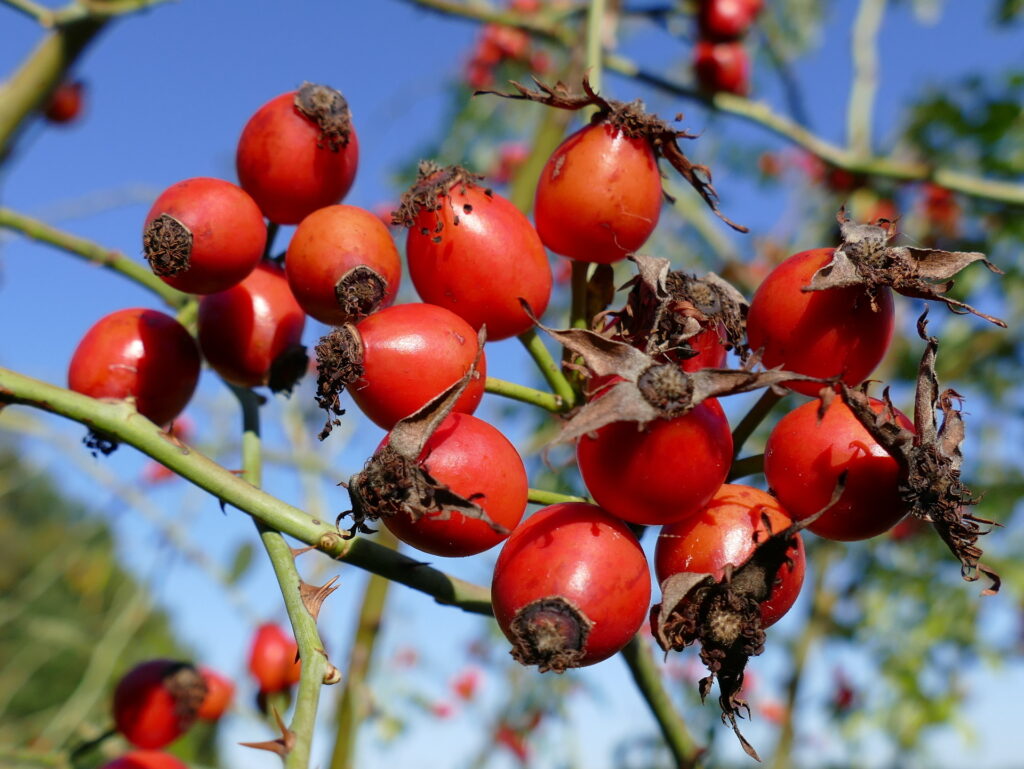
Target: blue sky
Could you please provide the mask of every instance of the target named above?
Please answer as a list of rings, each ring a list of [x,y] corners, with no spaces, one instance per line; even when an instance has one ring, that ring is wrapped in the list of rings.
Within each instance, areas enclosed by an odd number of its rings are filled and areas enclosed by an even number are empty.
[[[205,175],[233,179],[234,144],[248,116],[270,98],[310,79],[342,89],[351,104],[361,144],[360,172],[347,202],[371,208],[396,196],[390,174],[441,130],[451,81],[458,77],[477,26],[417,10],[405,2],[246,2],[182,0],[111,24],[76,69],[89,85],[86,119],[64,129],[33,124],[0,175],[0,202],[132,255],[139,255],[141,222],[150,202],[163,188],[186,177]],[[144,461],[125,448],[109,459],[94,461],[77,444],[80,428],[40,417],[45,430],[56,431],[66,443],[55,451],[36,443],[31,456],[49,466],[77,451],[61,482],[111,514],[126,561],[155,584],[158,598],[174,614],[183,635],[209,663],[241,678],[246,641],[254,618],[284,617],[265,563],[241,584],[242,612],[215,587],[207,574],[162,544],[167,536],[139,510],[116,503],[93,475],[111,473],[130,487]],[[0,248],[0,365],[61,384],[78,337],[100,316],[121,306],[158,306],[149,295],[120,278],[45,247],[5,237]],[[938,86],[957,73],[995,71],[1024,66],[1022,30],[994,32],[987,22],[993,2],[949,3],[939,24],[922,25],[905,2],[893,5],[881,38],[883,80],[876,109],[877,147],[887,152],[900,106],[923,86]],[[850,71],[848,32],[856,3],[834,3],[822,40],[796,67],[818,133],[842,142]],[[578,716],[582,766],[607,767],[609,746],[629,728],[653,729],[618,660],[575,674],[607,693],[604,704],[583,706]],[[252,525],[236,511],[223,516],[209,497],[178,484],[151,493],[152,515],[224,564],[241,541],[254,541]],[[437,608],[424,597],[398,587],[393,596],[401,617],[384,638],[389,649],[428,631],[456,648],[478,632],[480,619]],[[606,90],[625,101],[644,94],[661,113],[687,112],[687,129],[706,132],[705,142],[768,142],[762,131],[644,91],[619,78],[610,78]],[[727,173],[715,177],[725,209],[760,233],[771,232],[784,213],[782,195],[768,200],[758,188],[739,184]],[[201,443],[231,433],[237,420],[233,400],[208,372],[190,414],[202,427]],[[328,516],[347,507],[344,493],[322,478],[305,483],[284,470],[272,470],[265,481],[275,494],[313,509],[319,502]],[[343,567],[342,587],[321,615],[336,662],[344,661],[346,636],[363,575]],[[656,30],[623,36],[624,51],[655,70],[685,62],[688,44]],[[34,22],[0,6],[0,71],[8,73],[39,39]],[[380,438],[380,430],[362,423],[347,439],[337,434],[321,448],[341,479],[357,467]],[[984,736],[981,759],[1009,761],[1012,734],[997,731],[1009,724],[993,705],[977,705],[970,717]],[[420,765],[430,737],[421,732],[398,749],[377,753],[366,740],[361,766]],[[522,381],[523,358],[514,340],[488,347],[492,375]],[[476,750],[464,721],[445,726],[437,737],[452,746],[452,767],[460,751]],[[494,554],[442,566],[485,584]],[[258,725],[240,716],[229,721],[225,744],[262,737]],[[231,766],[277,767],[277,760],[227,749]],[[774,77],[756,73],[757,94],[778,106],[780,93]],[[225,466],[238,465],[237,445],[211,445]],[[1024,685],[1019,668],[998,679],[1005,695]],[[951,765],[963,746],[945,738],[938,746]],[[437,654],[437,681],[445,681],[453,664]],[[772,733],[761,725],[749,734],[767,749]],[[275,401],[266,420],[273,425],[287,411],[282,401]],[[498,406],[488,395],[480,415],[498,419]],[[321,329],[310,320],[304,340],[312,344]],[[729,233],[742,253],[752,253],[749,242]],[[270,427],[270,442],[280,444],[281,428]],[[513,437],[523,437],[522,426],[504,424]],[[699,160],[699,141],[686,147]]]

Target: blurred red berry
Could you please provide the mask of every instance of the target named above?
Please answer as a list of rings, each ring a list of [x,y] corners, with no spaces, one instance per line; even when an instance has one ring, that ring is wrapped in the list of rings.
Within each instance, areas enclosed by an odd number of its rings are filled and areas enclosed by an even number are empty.
[[[201,667],[200,671],[207,688],[207,692],[197,713],[197,717],[204,720],[214,721],[219,719],[231,704],[234,693],[234,685],[230,679],[207,667]]]
[[[265,623],[258,628],[253,638],[249,656],[249,670],[257,681],[261,693],[267,694],[285,690],[298,681],[301,673],[301,663],[297,660],[298,648],[292,636],[275,623]]]
[[[44,108],[43,114],[48,121],[55,124],[64,124],[74,122],[81,113],[84,102],[85,86],[82,81],[66,81],[57,86]]]

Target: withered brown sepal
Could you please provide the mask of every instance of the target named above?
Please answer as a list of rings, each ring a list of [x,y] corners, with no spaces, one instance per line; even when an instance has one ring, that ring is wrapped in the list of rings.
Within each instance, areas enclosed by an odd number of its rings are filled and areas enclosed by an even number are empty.
[[[954,285],[953,277],[970,264],[980,261],[992,272],[1002,274],[1001,270],[991,263],[984,254],[977,252],[958,252],[889,245],[896,234],[895,222],[882,219],[873,224],[853,224],[841,208],[837,215],[842,239],[830,262],[815,273],[803,291],[818,291],[857,285],[865,287],[874,307],[878,290],[886,286],[905,296],[944,302],[954,313],[971,313],[1005,329],[1006,322],[945,295]]]

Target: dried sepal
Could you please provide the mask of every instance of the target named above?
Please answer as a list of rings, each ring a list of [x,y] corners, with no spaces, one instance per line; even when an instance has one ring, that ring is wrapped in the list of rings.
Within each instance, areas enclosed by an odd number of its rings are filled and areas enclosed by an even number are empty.
[[[701,278],[679,271],[670,271],[669,260],[643,255],[629,256],[637,265],[639,274],[622,287],[630,290],[623,310],[609,314],[613,318],[603,333],[615,334],[654,357],[670,354],[677,358],[686,358],[695,354],[687,343],[690,338],[707,328],[724,330],[723,344],[738,351],[745,362],[750,353],[746,345],[746,319],[749,303],[737,289],[713,272]]]
[[[398,209],[392,213],[392,221],[394,225],[410,228],[414,226],[421,212],[438,212],[450,196],[450,190],[456,186],[460,186],[463,192],[470,187],[476,186],[484,177],[459,166],[442,167],[434,161],[424,160],[419,163],[417,179],[409,189],[402,195]],[[432,228],[420,229],[423,236],[432,235],[436,243],[442,240],[443,224],[439,217]],[[454,224],[458,226],[458,215],[454,219]],[[491,190],[486,189],[484,194],[491,195]]]
[[[515,81],[509,81],[516,93],[493,91],[477,91],[476,95],[489,94],[511,99],[533,101],[550,107],[574,111],[594,106],[597,110],[591,118],[591,124],[608,123],[632,138],[641,138],[647,141],[655,155],[666,159],[701,197],[719,218],[737,231],[748,232],[747,228],[732,221],[720,211],[718,195],[712,184],[712,175],[708,166],[692,163],[678,145],[678,139],[694,139],[697,135],[676,129],[657,116],[646,112],[641,100],[627,103],[601,97],[593,89],[586,74],[582,81],[582,93],[574,93],[561,81],[550,87],[534,77],[535,90]],[[683,119],[680,113],[675,120]]]
[[[491,520],[485,511],[471,499],[464,498],[432,477],[419,461],[428,440],[451,411],[470,381],[478,377],[479,352],[477,358],[463,377],[411,415],[399,420],[389,433],[387,444],[379,448],[360,471],[352,476],[347,486],[353,508],[340,516],[352,514],[353,527],[348,536],[354,536],[356,532],[372,533],[366,522],[397,514],[408,514],[414,521],[427,514],[445,520],[453,510],[468,518],[480,519],[501,533],[507,533],[507,529]],[[479,350],[483,349],[486,331],[482,328],[479,335]]]
[[[315,348],[315,355],[317,363],[317,386],[315,396],[316,402],[328,415],[325,424],[318,437],[323,440],[327,437],[335,426],[341,424],[338,418],[346,412],[340,405],[340,398],[345,389],[361,378],[364,372],[363,363],[363,346],[362,339],[356,327],[350,323],[332,330],[319,341]]]
[[[963,459],[960,447],[965,435],[964,423],[958,404],[961,397],[954,389],[940,391],[935,368],[938,339],[927,334],[927,309],[918,322],[918,333],[927,344],[919,367],[915,397],[914,433],[902,427],[895,420],[887,389],[883,394],[884,409],[876,415],[865,390],[841,385],[840,394],[844,402],[877,442],[900,464],[903,477],[899,491],[911,515],[930,523],[961,564],[961,574],[966,581],[974,581],[983,573],[992,583],[982,594],[989,595],[997,593],[1001,583],[999,575],[980,562],[983,552],[977,545],[979,537],[989,532],[981,526],[998,526],[995,522],[973,516],[964,509],[980,500],[961,482],[960,473]],[[943,413],[941,425],[937,421],[936,408]]]
[[[296,740],[296,736],[295,732],[287,728],[276,708],[274,708],[273,713],[279,730],[282,736],[274,740],[259,742],[246,742],[238,743],[242,746],[275,753],[283,759],[291,752],[294,747]]]
[[[318,618],[319,613],[326,598],[338,589],[335,583],[340,579],[336,576],[321,586],[315,586],[300,579],[299,589],[300,597],[305,607],[315,622]]]
[[[889,245],[896,234],[895,223],[882,219],[873,224],[855,224],[845,215],[845,208],[837,213],[842,241],[830,262],[815,273],[803,291],[816,291],[859,285],[865,288],[873,304],[879,287],[888,287],[905,296],[943,302],[955,313],[971,313],[1005,329],[1006,322],[945,295],[954,285],[953,277],[968,265],[981,261],[992,273],[1003,273],[980,252],[959,252]]]
[[[829,503],[815,514],[771,535],[757,546],[751,556],[743,564],[727,564],[719,581],[712,574],[682,573],[671,576],[662,582],[662,601],[651,608],[651,632],[662,649],[679,651],[694,643],[701,645],[700,658],[710,673],[697,684],[703,702],[717,678],[720,691],[719,701],[723,722],[731,726],[747,755],[760,760],[752,745],[741,734],[736,721],[750,710],[740,695],[749,658],[763,653],[765,636],[761,620],[761,604],[769,598],[779,571],[785,565],[790,564],[797,534],[815,521],[838,501],[845,487],[845,472],[839,478]],[[763,525],[770,531],[770,521],[763,515]]]
[[[306,117],[317,124],[321,132],[318,138],[318,147],[327,149],[336,153],[348,145],[352,134],[351,113],[347,101],[340,92],[328,86],[305,82],[297,91],[293,100],[294,107]]]

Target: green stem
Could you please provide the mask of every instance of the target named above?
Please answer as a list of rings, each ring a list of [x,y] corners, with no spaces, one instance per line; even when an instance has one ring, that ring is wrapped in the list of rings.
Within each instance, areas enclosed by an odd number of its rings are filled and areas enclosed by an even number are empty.
[[[743,446],[753,433],[783,396],[778,394],[773,389],[766,389],[760,398],[743,418],[732,433],[734,457],[738,455]]]
[[[649,644],[642,636],[636,635],[621,652],[632,676],[655,718],[679,769],[687,769],[697,766],[699,757],[701,751],[690,734],[682,717],[677,711],[663,685],[660,672],[655,664]]]
[[[590,263],[572,260],[571,269],[571,298],[570,321],[571,327],[585,329],[589,327],[589,320],[587,316],[588,275]]]
[[[2,0],[3,4],[21,12],[33,19],[45,27],[49,27],[53,26],[54,14],[52,10],[31,0]]]
[[[77,23],[61,27],[46,35],[22,64],[0,87],[0,161],[7,157],[11,149],[11,143],[26,119],[44,106],[52,93],[64,78],[65,74],[104,25],[104,20],[87,18]]]
[[[329,769],[351,769],[354,765],[355,749],[359,727],[369,714],[371,706],[366,690],[366,683],[370,672],[390,584],[388,580],[376,575],[371,575],[366,585],[359,613],[336,720],[336,738]],[[394,546],[397,540],[383,527],[379,535],[385,545]]]
[[[84,742],[77,746],[69,752],[68,760],[73,764],[81,757],[90,751],[118,733],[118,729],[112,726],[95,737]]]
[[[291,548],[280,533],[261,522],[254,521],[275,573],[298,646],[302,667],[292,720],[289,729],[294,735],[294,744],[285,759],[285,769],[304,769],[308,767],[320,693],[328,667],[328,662],[315,620],[304,603],[300,589],[302,581],[297,569]],[[243,431],[242,442],[242,463],[245,480],[258,488],[262,482],[262,466],[260,430],[259,397],[250,389],[231,386],[232,390],[238,399],[242,410]]]
[[[485,381],[485,391],[511,399],[537,406],[553,413],[558,413],[565,410],[563,399],[552,393],[542,391],[522,385],[488,376]]]
[[[375,573],[430,595],[439,603],[453,605],[472,613],[491,615],[488,589],[453,577],[364,538],[345,539],[334,524],[321,521],[253,486],[197,451],[172,443],[158,426],[141,416],[129,403],[99,401],[0,367],[0,403],[21,404],[66,417],[93,429],[110,434],[120,442],[132,446],[221,500],[275,529],[317,548],[331,557]]]
[[[872,133],[875,97],[878,84],[878,36],[885,10],[886,0],[861,0],[853,30],[851,48],[854,76],[847,108],[847,140],[852,152],[863,157],[870,157],[872,149]]]
[[[603,39],[605,12],[605,0],[589,0],[586,29],[586,64],[590,83],[595,91],[599,93],[602,89],[603,79],[602,59],[603,49]]]
[[[763,472],[764,464],[764,454],[757,454],[734,460],[726,481],[730,483],[737,479]]]
[[[580,502],[593,504],[593,501],[585,497],[567,495],[535,488],[528,488],[528,501],[535,504],[550,505],[567,502]]]
[[[500,9],[492,5],[484,3],[468,4],[451,0],[404,0],[409,3],[436,12],[468,19],[518,28],[540,37],[568,46],[573,43],[575,37],[570,29],[553,18],[550,13],[521,14],[516,12]]]
[[[576,402],[576,393],[547,348],[534,328],[522,334],[518,338],[538,366],[545,379],[562,401],[563,409],[567,410],[572,408]]]
[[[122,253],[104,247],[92,241],[64,232],[41,221],[0,206],[0,227],[18,232],[31,239],[56,247],[125,276],[151,291],[173,308],[180,309],[186,307],[191,300],[190,296],[173,288],[151,272],[148,267],[132,260]]]

